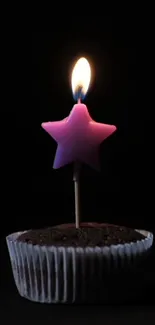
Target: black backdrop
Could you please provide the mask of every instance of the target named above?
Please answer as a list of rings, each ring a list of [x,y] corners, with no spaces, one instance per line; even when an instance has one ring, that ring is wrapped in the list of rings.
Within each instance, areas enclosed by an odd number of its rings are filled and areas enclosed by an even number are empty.
[[[84,165],[81,176],[81,195],[82,221],[106,221],[154,231],[153,195],[152,140],[150,123],[152,119],[148,97],[147,87],[148,79],[142,76],[149,62],[144,59],[145,39],[139,52],[139,40],[142,35],[137,36],[135,28],[128,22],[122,24],[109,17],[102,22],[97,18],[93,25],[86,17],[81,26],[71,23],[60,28],[55,28],[48,32],[17,33],[10,36],[10,44],[11,54],[8,60],[10,71],[8,90],[10,103],[3,108],[4,117],[1,129],[2,133],[1,206],[1,252],[4,259],[3,278],[8,271],[9,267],[6,247],[4,238],[8,234],[15,231],[41,227],[68,222],[74,222],[74,196],[72,176],[72,164],[59,170],[53,170],[52,166],[56,148],[56,144],[52,138],[41,129],[41,122],[61,119],[68,115],[74,104],[71,89],[71,71],[74,64],[79,57],[86,56],[91,64],[93,76],[91,85],[85,100],[91,115],[97,121],[117,125],[118,131],[102,144],[100,152],[102,167],[101,173],[97,173]],[[139,67],[143,62],[143,71],[138,72]],[[143,88],[138,92],[142,82]]]
[[[101,156],[102,170],[99,174],[84,166],[81,177],[81,193],[82,215],[83,220],[107,221],[145,228],[153,227],[154,223],[152,216],[152,181],[150,152],[149,123],[150,116],[144,102],[147,95],[143,91],[139,97],[139,86],[141,77],[137,72],[139,65],[139,60],[136,56],[138,46],[134,28],[127,24],[122,27],[107,19],[102,25],[97,21],[92,27],[86,19],[81,28],[70,24],[62,29],[49,32],[34,32],[30,35],[25,33],[22,38],[17,34],[14,41],[17,46],[14,51],[16,78],[11,81],[10,91],[13,96],[11,103],[7,108],[7,123],[3,124],[4,165],[2,175],[4,217],[2,231],[6,234],[11,231],[55,224],[63,222],[74,221],[74,197],[72,177],[72,165],[59,170],[53,170],[52,166],[56,148],[56,144],[53,139],[41,129],[41,122],[61,119],[68,115],[74,104],[71,88],[71,73],[73,65],[80,56],[86,56],[91,64],[93,76],[91,86],[85,100],[91,115],[97,121],[117,125],[118,129],[116,133],[105,141],[101,146]]]

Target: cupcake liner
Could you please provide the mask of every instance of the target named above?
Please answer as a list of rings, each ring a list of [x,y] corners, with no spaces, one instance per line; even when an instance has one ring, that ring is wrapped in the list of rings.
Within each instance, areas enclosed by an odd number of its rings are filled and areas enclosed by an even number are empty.
[[[133,266],[139,259],[144,257],[153,243],[153,234],[147,231],[136,230],[144,235],[146,239],[128,244],[122,244],[100,247],[67,247],[45,246],[33,245],[18,241],[17,238],[24,232],[19,232],[9,235],[6,239],[14,278],[18,291],[21,296],[33,301],[43,303],[72,303],[77,301],[81,302],[85,302],[99,294],[101,287],[103,291],[104,286],[107,285],[107,275],[119,271],[125,267],[129,268]]]

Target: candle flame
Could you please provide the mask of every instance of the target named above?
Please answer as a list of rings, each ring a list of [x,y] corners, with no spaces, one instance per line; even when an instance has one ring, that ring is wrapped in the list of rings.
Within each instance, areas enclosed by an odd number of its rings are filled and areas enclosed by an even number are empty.
[[[81,57],[76,63],[73,70],[72,75],[72,90],[75,100],[84,99],[89,87],[91,76],[91,71],[89,63],[84,57]]]

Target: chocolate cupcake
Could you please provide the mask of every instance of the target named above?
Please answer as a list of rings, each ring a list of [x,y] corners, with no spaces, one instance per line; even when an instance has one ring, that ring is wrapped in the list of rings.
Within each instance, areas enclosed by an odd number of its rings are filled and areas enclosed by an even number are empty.
[[[121,274],[122,271],[132,270],[142,261],[152,245],[153,241],[153,234],[147,231],[135,230],[129,228],[106,224],[88,223],[82,223],[80,228],[77,230],[73,224],[62,225],[49,228],[15,233],[6,237],[15,282],[20,295],[30,300],[45,303],[65,303],[82,302],[102,300],[107,284],[109,289],[115,274]],[[111,279],[108,285],[107,279]]]

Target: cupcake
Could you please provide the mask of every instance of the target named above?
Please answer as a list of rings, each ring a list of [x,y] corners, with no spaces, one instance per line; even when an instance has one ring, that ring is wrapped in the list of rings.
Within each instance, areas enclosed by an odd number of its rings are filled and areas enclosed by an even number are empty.
[[[108,224],[88,223],[81,223],[80,228],[76,229],[74,224],[65,224],[49,228],[19,232],[7,236],[6,240],[8,247],[14,279],[20,295],[32,301],[43,303],[74,303],[79,302],[81,303],[93,301],[105,301],[109,292],[113,295],[116,291],[113,286],[117,282],[122,280],[120,275],[128,271],[132,272],[144,259],[152,245],[153,241],[153,234],[147,231],[137,230]],[[118,276],[116,281],[116,274]],[[107,293],[105,298],[105,291]]]

